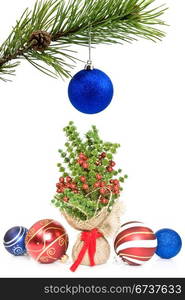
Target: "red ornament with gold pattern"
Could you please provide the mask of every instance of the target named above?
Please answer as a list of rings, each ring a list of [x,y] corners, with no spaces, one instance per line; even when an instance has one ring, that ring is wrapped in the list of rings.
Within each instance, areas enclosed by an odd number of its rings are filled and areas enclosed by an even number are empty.
[[[68,245],[68,236],[63,226],[59,223],[51,219],[45,219],[37,222],[30,228],[26,236],[25,242],[28,254],[38,261],[38,262],[46,264],[55,262],[57,260],[61,259],[65,256]]]

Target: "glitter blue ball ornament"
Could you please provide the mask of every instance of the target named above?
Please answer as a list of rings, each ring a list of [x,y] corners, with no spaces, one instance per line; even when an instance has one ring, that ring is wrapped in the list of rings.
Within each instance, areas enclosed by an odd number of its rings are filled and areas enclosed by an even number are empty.
[[[24,227],[20,226],[16,226],[14,227],[13,227],[7,231],[4,237],[4,245],[6,250],[13,255],[18,256],[23,255],[26,253],[25,242],[25,238],[28,230]]]
[[[156,254],[162,258],[167,259],[169,259],[177,255],[181,249],[182,245],[182,241],[181,238],[177,232],[171,229],[170,229],[165,228],[160,230],[155,233],[157,238],[158,245],[156,250]]]
[[[68,95],[71,102],[74,107],[79,111],[86,114],[95,114],[100,112],[104,110],[111,102],[113,95],[113,85],[109,77],[105,73],[100,70],[96,69],[84,69],[77,73],[71,80],[69,84],[68,91]]]

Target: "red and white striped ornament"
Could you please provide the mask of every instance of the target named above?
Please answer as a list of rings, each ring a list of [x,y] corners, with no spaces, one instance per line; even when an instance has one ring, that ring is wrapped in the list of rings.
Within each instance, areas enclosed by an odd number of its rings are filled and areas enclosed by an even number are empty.
[[[120,258],[125,262],[130,265],[136,266],[141,265],[152,258],[156,250],[157,244],[157,239],[153,231],[148,227],[141,222],[129,222],[122,225],[118,234],[114,242],[114,247],[115,251]]]

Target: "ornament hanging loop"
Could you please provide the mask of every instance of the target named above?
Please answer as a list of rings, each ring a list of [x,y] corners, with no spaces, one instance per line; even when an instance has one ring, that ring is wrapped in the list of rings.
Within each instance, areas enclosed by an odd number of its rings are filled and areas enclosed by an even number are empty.
[[[89,39],[88,43],[89,51],[89,57],[87,61],[87,64],[85,66],[85,70],[93,70],[94,68],[93,64],[92,63],[92,55],[91,57],[92,44],[91,29],[91,25],[89,22]]]

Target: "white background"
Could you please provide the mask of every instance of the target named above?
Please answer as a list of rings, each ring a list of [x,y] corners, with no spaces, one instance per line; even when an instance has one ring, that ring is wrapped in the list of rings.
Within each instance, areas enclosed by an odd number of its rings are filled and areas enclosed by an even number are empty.
[[[24,61],[17,69],[16,76],[11,84],[0,82],[0,277],[7,277],[84,277],[176,277],[185,275],[185,268],[184,249],[176,258],[169,260],[162,260],[156,256],[143,267],[132,267],[116,263],[113,250],[108,264],[92,268],[81,266],[76,273],[70,273],[69,268],[71,261],[64,265],[59,262],[49,265],[42,265],[37,263],[29,257],[12,257],[3,247],[3,236],[8,229],[16,225],[22,225],[28,228],[40,219],[51,218],[60,221],[66,228],[70,238],[69,256],[73,244],[78,233],[67,225],[57,209],[51,205],[50,201],[55,191],[55,184],[59,176],[56,164],[60,159],[57,150],[62,147],[65,141],[62,129],[70,120],[74,120],[82,134],[92,124],[96,124],[104,140],[121,143],[122,146],[116,159],[119,165],[129,176],[121,198],[126,205],[126,211],[122,218],[122,223],[136,220],[148,223],[154,231],[167,227],[176,230],[184,239],[185,163],[185,93],[184,32],[185,24],[184,17],[185,5],[184,0],[168,0],[166,2],[170,9],[164,16],[170,26],[165,28],[167,36],[163,41],[155,44],[149,41],[142,40],[121,46],[97,46],[93,53],[94,65],[108,74],[114,83],[115,93],[112,103],[104,112],[96,115],[89,115],[81,114],[72,107],[68,99],[67,93],[68,81],[56,80],[49,78],[39,72]],[[25,8],[33,6],[34,0],[21,0],[17,1],[7,0],[1,3],[0,20],[0,38],[1,42],[6,38],[12,26]],[[86,60],[87,56],[87,49],[79,48],[79,58]],[[84,64],[78,63],[74,73],[83,68]],[[156,4],[163,4],[166,0],[157,0]]]

